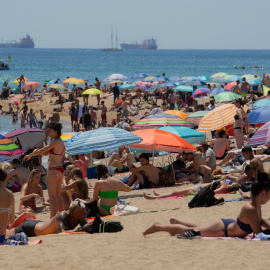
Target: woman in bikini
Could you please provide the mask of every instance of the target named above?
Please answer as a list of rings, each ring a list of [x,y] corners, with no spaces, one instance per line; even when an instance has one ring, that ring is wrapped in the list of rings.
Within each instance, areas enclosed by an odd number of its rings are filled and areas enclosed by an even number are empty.
[[[242,207],[241,211],[236,220],[230,219],[221,219],[214,222],[209,225],[202,226],[195,222],[191,221],[182,221],[175,219],[170,219],[170,225],[163,225],[159,223],[155,223],[143,233],[145,235],[161,231],[165,231],[173,235],[177,235],[178,238],[189,239],[202,237],[244,237],[253,232],[257,234],[263,231],[262,228],[268,229],[270,226],[270,222],[262,218],[261,206],[267,203],[270,198],[270,183],[269,174],[263,172],[259,172],[257,178],[252,185],[251,190],[251,201],[246,204]]]
[[[244,145],[244,122],[246,122],[246,129],[248,133],[249,127],[249,120],[243,108],[243,102],[241,98],[237,98],[234,103],[234,104],[236,108],[236,113],[234,117],[235,121],[234,124],[234,128],[236,144],[238,149],[242,149],[242,148]]]
[[[20,206],[20,210],[25,209],[30,212],[35,211],[36,209],[36,199],[39,200],[43,200],[44,203],[43,189],[39,183],[41,178],[41,174],[40,170],[35,169],[30,172],[30,173],[28,181],[23,186],[21,191]]]
[[[92,201],[101,199],[100,200],[100,202],[99,209],[102,216],[110,215],[110,210],[113,206],[117,205],[118,193],[119,190],[122,190],[126,192],[130,192],[131,190],[132,189],[121,181],[115,178],[109,177],[109,172],[106,166],[104,165],[98,165],[96,169],[97,171],[98,178],[100,179],[99,181],[95,183],[93,196]]]
[[[61,194],[61,186],[63,175],[65,170],[64,170],[62,161],[65,156],[65,147],[63,142],[60,137],[61,135],[62,125],[56,122],[52,122],[48,124],[47,129],[48,135],[51,139],[51,143],[43,148],[34,150],[31,154],[24,156],[26,161],[30,159],[31,157],[41,155],[48,155],[49,153],[48,168],[47,181],[48,191],[50,202],[50,218],[54,217],[56,213],[64,210],[64,205],[63,200]]]

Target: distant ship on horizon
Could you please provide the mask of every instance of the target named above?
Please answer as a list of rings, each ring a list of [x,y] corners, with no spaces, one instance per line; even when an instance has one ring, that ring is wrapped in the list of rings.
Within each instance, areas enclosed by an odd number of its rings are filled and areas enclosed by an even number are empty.
[[[18,42],[14,40],[10,42],[4,43],[0,43],[0,48],[34,48],[35,45],[33,39],[29,36],[31,35],[26,34],[26,37],[24,37]]]
[[[118,49],[118,43],[117,28],[116,30],[115,43],[116,47],[114,47],[114,44],[113,39],[114,41],[113,34],[113,28],[111,31],[111,47],[109,48],[103,48],[99,50],[106,52],[110,51],[113,52],[117,52],[122,51],[122,49]]]
[[[121,43],[120,45],[122,49],[134,49],[151,50],[156,50],[157,48],[156,39],[152,38],[153,39],[149,39],[143,40],[142,44],[138,44],[137,42],[125,43]]]

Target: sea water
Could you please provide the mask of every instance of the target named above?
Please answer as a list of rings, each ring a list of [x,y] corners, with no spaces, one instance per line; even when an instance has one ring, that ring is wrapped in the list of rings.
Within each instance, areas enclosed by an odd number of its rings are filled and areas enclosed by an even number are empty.
[[[187,76],[199,76],[201,75],[209,77],[213,74],[219,72],[225,72],[229,74],[241,76],[245,74],[256,74],[260,77],[262,77],[263,72],[270,73],[270,50],[129,50],[117,52],[105,52],[94,49],[30,49],[0,48],[0,59],[5,60],[10,55],[12,61],[8,62],[10,70],[4,71],[0,71],[0,87],[4,80],[8,78],[10,83],[22,74],[31,81],[37,81],[43,83],[44,80],[53,80],[59,78],[63,81],[67,76],[86,79],[92,84],[97,76],[104,84],[103,80],[113,73],[117,73],[124,74],[131,81],[130,77],[137,73],[144,73],[150,76],[157,76],[163,73],[168,77],[176,75],[180,77]],[[11,124],[11,117],[0,117],[0,131],[7,131],[19,127],[18,124]],[[250,69],[250,66],[256,66],[264,68],[262,69]],[[14,88],[17,84],[9,84]],[[234,69],[234,65],[238,66],[238,69]],[[246,69],[240,69],[242,65]]]

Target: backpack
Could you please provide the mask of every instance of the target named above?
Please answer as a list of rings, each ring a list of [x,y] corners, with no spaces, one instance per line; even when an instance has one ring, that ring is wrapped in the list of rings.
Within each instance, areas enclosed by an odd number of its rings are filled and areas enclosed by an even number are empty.
[[[213,189],[212,184],[201,189],[188,204],[189,208],[202,207],[209,207],[224,202],[224,200],[223,198],[219,199],[215,198],[215,194]]]

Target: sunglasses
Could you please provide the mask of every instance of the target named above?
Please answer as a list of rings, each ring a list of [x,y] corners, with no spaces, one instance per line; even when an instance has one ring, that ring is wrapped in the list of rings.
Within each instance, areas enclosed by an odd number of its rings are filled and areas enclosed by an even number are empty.
[[[34,173],[41,173],[41,170],[36,169],[32,171],[34,171]]]

